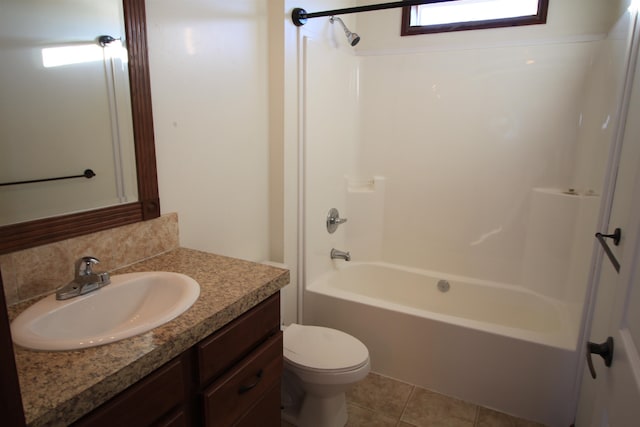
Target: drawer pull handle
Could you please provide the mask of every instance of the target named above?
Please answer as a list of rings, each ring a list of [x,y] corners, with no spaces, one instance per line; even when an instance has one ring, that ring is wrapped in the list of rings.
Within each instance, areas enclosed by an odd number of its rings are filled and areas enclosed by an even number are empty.
[[[256,375],[256,379],[253,383],[246,385],[241,385],[238,391],[239,394],[243,394],[249,391],[257,386],[260,382],[262,378],[263,372],[261,368]]]

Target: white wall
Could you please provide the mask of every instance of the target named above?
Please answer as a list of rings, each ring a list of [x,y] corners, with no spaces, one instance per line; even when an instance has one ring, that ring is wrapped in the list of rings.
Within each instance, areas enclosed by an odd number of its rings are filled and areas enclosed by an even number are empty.
[[[181,245],[231,256],[257,261],[269,259],[269,200],[268,93],[268,61],[267,0],[224,1],[220,0],[190,0],[177,3],[169,0],[148,0],[147,5],[149,51],[160,195],[162,212],[179,212]]]
[[[315,31],[326,39],[320,45],[318,36],[308,43],[315,52],[337,52],[340,59],[314,60],[314,95],[320,102],[321,113],[339,119],[334,129],[326,122],[317,126],[323,131],[318,139],[318,155],[329,159],[332,152],[345,168],[329,172],[333,179],[342,181],[342,188],[329,191],[308,210],[316,217],[308,222],[322,242],[313,252],[326,263],[325,249],[335,246],[349,250],[341,244],[347,233],[328,236],[323,228],[325,211],[334,206],[349,218],[344,175],[361,176],[365,165],[350,165],[351,153],[344,158],[340,152],[351,152],[340,138],[350,135],[363,142],[356,129],[350,128],[353,96],[374,97],[381,94],[354,92],[374,83],[374,67],[358,67],[339,30],[332,41],[328,19],[311,20],[303,29],[294,28],[288,15],[293,7],[303,7],[310,11],[352,5],[347,1],[279,1],[249,0],[234,2],[194,0],[181,2],[180,7],[167,0],[148,0],[147,7],[153,101],[162,212],[179,212],[182,245],[253,260],[272,259],[287,262],[295,274],[298,239],[297,216],[298,136],[303,132],[301,118],[311,116],[298,107],[300,70],[303,34]],[[455,49],[475,43],[493,43],[493,53],[509,60],[507,51],[524,53],[522,47],[500,46],[499,42],[512,41],[515,29],[488,30],[484,36],[469,32],[431,37],[399,38],[399,14],[397,10],[345,16],[346,23],[363,37],[359,47],[363,63],[385,62],[372,56],[382,53],[418,53],[427,50],[442,50],[442,40],[449,40],[450,46],[438,55],[455,64]],[[582,34],[605,33],[607,8],[594,1],[570,15],[553,13],[559,2],[552,2],[550,22],[558,32],[543,37],[569,37],[564,42],[571,43]],[[465,53],[467,58],[479,57],[474,69],[492,65],[489,58],[483,59],[481,51]],[[579,67],[590,48],[583,46],[572,57],[572,66]],[[268,29],[267,7],[271,16],[284,26],[284,31]],[[295,295],[291,295],[285,307],[290,319],[295,310]],[[308,157],[321,173],[329,173],[317,157]],[[541,29],[525,28],[524,39],[530,39]],[[420,58],[428,68],[435,62],[427,56]],[[369,83],[354,81],[360,72]],[[575,90],[576,82],[570,81],[567,90]],[[563,46],[555,46],[555,53],[563,54]],[[571,12],[571,3],[560,8]],[[394,135],[394,141],[402,141],[402,135]],[[491,219],[490,213],[481,213],[483,218]],[[380,105],[387,109],[388,99]],[[493,127],[507,126],[503,121]],[[575,108],[569,101],[565,108]],[[387,183],[387,192],[394,183]]]

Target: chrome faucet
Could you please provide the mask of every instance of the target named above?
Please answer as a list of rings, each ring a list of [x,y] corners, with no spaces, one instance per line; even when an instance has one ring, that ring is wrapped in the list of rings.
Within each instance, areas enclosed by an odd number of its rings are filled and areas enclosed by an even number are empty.
[[[330,253],[331,259],[344,259],[345,261],[349,261],[351,260],[351,256],[349,252],[348,251],[346,252],[338,250],[334,248],[333,248]]]
[[[75,264],[75,278],[65,286],[60,289],[56,292],[56,300],[65,300],[94,291],[110,283],[110,277],[108,272],[94,272],[92,267],[100,262],[97,258],[90,256],[86,256],[77,260]]]

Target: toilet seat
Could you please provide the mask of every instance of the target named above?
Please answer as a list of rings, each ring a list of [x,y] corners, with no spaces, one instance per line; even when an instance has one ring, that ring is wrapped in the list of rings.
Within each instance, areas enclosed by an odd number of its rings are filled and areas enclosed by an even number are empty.
[[[283,345],[285,362],[305,371],[328,373],[338,373],[358,370],[369,363],[369,355],[367,347],[356,338],[341,331],[324,327],[292,324],[284,330],[284,341]]]

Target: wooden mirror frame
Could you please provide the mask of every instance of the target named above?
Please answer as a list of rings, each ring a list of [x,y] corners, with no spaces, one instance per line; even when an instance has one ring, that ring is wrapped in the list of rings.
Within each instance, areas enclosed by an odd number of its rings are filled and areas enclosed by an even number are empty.
[[[129,72],[133,127],[137,173],[138,201],[114,206],[9,225],[0,227],[0,254],[6,253],[37,246],[158,217],[160,212],[153,125],[147,44],[145,0],[122,0],[123,5],[126,37],[129,60]]]

